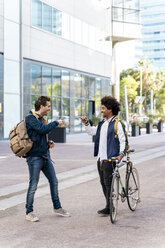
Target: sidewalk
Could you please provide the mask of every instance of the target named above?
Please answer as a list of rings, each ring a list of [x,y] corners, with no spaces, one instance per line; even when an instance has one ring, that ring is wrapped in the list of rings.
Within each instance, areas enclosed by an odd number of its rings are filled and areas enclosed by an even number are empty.
[[[162,166],[164,162],[164,157],[158,159],[146,162],[138,165],[138,169],[141,181],[141,202],[134,213],[129,210],[126,202],[119,205],[117,220],[116,224],[112,225],[108,217],[99,217],[96,212],[99,209],[103,208],[105,203],[101,189],[99,179],[97,179],[60,191],[60,197],[63,206],[73,215],[69,218],[56,217],[52,213],[52,206],[49,194],[35,200],[35,210],[40,219],[39,223],[32,223],[25,221],[24,203],[4,211],[0,211],[1,224],[0,245],[1,248],[85,248],[108,248],[112,247],[119,248],[164,248],[165,223],[164,222],[165,217],[164,206],[165,197],[164,182],[165,166]]]
[[[94,158],[93,153],[94,147],[94,143],[92,143],[92,138],[85,133],[81,134],[73,134],[67,135],[67,144],[61,144],[57,143],[53,149],[51,149],[51,155],[52,159],[55,163],[55,169],[57,174],[74,169],[83,167],[91,165],[96,165],[97,158]],[[0,184],[0,188],[12,185],[21,183],[28,182],[28,170],[26,160],[15,156],[10,149],[9,145],[9,141],[0,141],[0,171],[1,177]],[[136,137],[130,137],[129,142],[131,147],[136,149],[136,152],[142,151],[147,148],[147,149],[151,149],[152,147],[156,147],[163,146],[165,142],[165,133],[155,133],[151,134],[144,134],[140,136]]]
[[[35,198],[35,210],[40,219],[40,223],[30,223],[25,221],[24,207],[25,203],[18,204],[3,211],[0,211],[1,226],[0,243],[0,248],[33,248],[37,247],[50,248],[85,248],[83,247],[92,248],[112,247],[119,248],[164,248],[165,224],[164,225],[165,214],[164,209],[165,193],[164,188],[165,160],[165,133],[156,133],[148,135],[144,135],[136,137],[130,137],[130,143],[136,150],[135,156],[140,177],[141,185],[141,202],[138,208],[134,213],[129,210],[126,202],[119,206],[118,220],[116,224],[112,225],[108,218],[101,218],[96,214],[97,210],[103,208],[105,203],[96,170],[96,160],[93,156],[93,144],[90,137],[85,134],[67,135],[67,144],[56,144],[56,146],[51,152],[53,160],[56,162],[55,167],[59,181],[59,192],[63,207],[67,209],[72,215],[70,218],[62,218],[53,216],[51,199],[48,193],[48,186],[39,188],[37,191],[42,193],[39,198]],[[22,183],[28,182],[28,173],[25,161],[14,156],[11,152],[8,145],[8,141],[0,142],[0,171],[1,175],[0,190],[9,185],[14,189],[14,185]],[[74,177],[72,173],[76,170],[81,172]],[[10,199],[10,194],[5,198],[0,199]],[[144,163],[139,159],[148,160]],[[82,174],[83,181],[79,181]],[[66,175],[66,179],[64,181],[64,175]],[[18,192],[19,196],[23,193]],[[43,177],[39,180],[42,182]]]

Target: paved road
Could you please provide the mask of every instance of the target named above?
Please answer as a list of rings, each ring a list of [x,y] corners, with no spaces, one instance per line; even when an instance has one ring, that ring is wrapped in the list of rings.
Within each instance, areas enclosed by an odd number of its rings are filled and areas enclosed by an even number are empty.
[[[68,209],[71,213],[72,217],[68,218],[61,218],[57,217],[52,214],[52,206],[49,194],[45,194],[41,197],[36,198],[35,203],[35,209],[40,219],[40,223],[29,223],[24,220],[24,203],[9,208],[0,212],[0,225],[1,229],[0,236],[0,248],[8,248],[20,247],[30,248],[37,247],[74,248],[88,247],[86,248],[104,247],[127,248],[131,247],[138,248],[165,248],[165,225],[164,221],[165,217],[164,205],[165,199],[165,185],[164,181],[165,169],[165,152],[164,147],[165,133],[160,134],[146,135],[139,137],[130,139],[130,143],[136,148],[137,152],[134,156],[138,162],[136,166],[139,171],[141,182],[141,202],[137,210],[133,214],[128,208],[126,203],[120,204],[118,217],[116,225],[112,225],[108,217],[101,218],[95,212],[103,207],[105,202],[101,190],[99,180],[97,177],[85,182],[67,185],[60,190],[60,197],[64,208]],[[80,168],[80,170],[92,168],[96,162],[92,157],[93,145],[85,135],[80,138],[80,136],[68,137],[68,143],[64,145],[58,144],[52,154],[56,161],[56,170],[58,175],[71,174],[70,169],[76,169]],[[26,165],[20,160],[14,157],[9,151],[7,142],[0,142],[0,148],[3,147],[0,162],[0,170],[3,180],[0,189],[4,189],[9,185],[17,185],[26,181],[27,177]],[[74,180],[83,173],[82,171],[73,178]],[[10,194],[4,198],[0,197],[0,200],[10,198]],[[61,181],[58,186],[65,182]]]

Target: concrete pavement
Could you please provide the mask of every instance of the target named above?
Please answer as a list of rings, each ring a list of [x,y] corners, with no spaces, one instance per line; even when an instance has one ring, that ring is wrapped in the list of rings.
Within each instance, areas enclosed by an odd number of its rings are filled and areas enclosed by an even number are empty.
[[[35,209],[40,219],[40,223],[29,223],[24,220],[24,203],[9,208],[0,212],[1,225],[0,242],[0,248],[27,247],[31,248],[40,247],[72,248],[87,247],[91,248],[96,247],[120,247],[125,248],[133,247],[141,248],[145,247],[150,248],[164,248],[165,237],[165,227],[164,220],[165,215],[164,206],[165,194],[164,185],[165,163],[165,151],[164,147],[165,133],[158,133],[150,135],[144,135],[140,137],[130,138],[131,145],[136,148],[137,152],[134,156],[135,160],[140,162],[137,165],[140,176],[141,186],[141,202],[134,213],[129,210],[126,203],[120,204],[117,222],[115,225],[110,224],[109,218],[100,218],[96,213],[97,210],[103,208],[105,203],[98,178],[94,177],[92,180],[71,185],[60,190],[60,197],[64,208],[70,211],[72,216],[69,218],[62,218],[53,216],[50,195],[46,193],[41,197],[35,199]],[[85,134],[67,137],[67,144],[57,144],[55,149],[51,153],[56,162],[55,166],[57,174],[65,173],[69,176],[73,170],[80,168],[81,172],[76,175],[74,179],[78,178],[82,173],[84,178],[86,177],[84,171],[95,166],[95,159],[93,159],[93,145],[90,138]],[[27,169],[24,160],[14,157],[8,148],[7,142],[0,142],[0,172],[3,179],[1,183],[1,189],[5,188],[10,185],[16,185],[23,183],[27,180]],[[63,184],[66,181],[60,181],[59,186]],[[4,199],[11,196],[7,195]],[[2,199],[0,196],[0,204]]]

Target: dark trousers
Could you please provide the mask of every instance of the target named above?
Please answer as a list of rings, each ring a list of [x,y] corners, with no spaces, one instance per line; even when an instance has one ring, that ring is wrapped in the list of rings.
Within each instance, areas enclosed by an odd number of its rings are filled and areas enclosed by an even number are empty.
[[[111,185],[112,181],[112,177],[113,169],[112,164],[108,161],[102,162],[102,163],[101,165],[100,160],[98,160],[97,163],[98,170],[100,178],[100,181],[104,195],[106,199],[106,208],[109,208],[110,206],[109,200],[110,196]]]

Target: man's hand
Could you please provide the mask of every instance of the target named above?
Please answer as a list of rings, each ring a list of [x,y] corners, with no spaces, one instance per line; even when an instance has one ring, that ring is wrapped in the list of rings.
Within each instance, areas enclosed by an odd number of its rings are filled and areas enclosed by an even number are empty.
[[[84,124],[87,124],[88,122],[88,121],[87,117],[79,116],[79,117]]]
[[[114,158],[120,161],[123,157],[123,155],[120,155]]]
[[[59,126],[61,126],[65,124],[64,120],[57,120],[59,124]]]
[[[48,143],[49,148],[53,148],[55,145],[55,144],[51,139]]]

